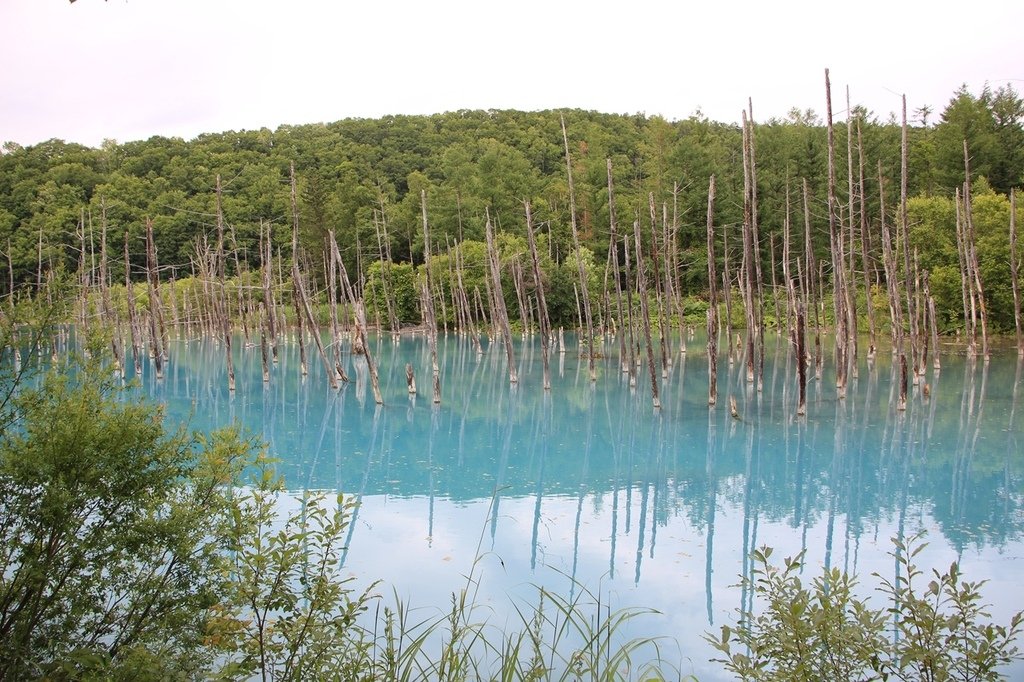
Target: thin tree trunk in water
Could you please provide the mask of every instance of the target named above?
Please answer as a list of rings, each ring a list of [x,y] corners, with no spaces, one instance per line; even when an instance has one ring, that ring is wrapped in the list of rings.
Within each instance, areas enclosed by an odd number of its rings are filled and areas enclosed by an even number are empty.
[[[934,300],[930,293],[929,280],[929,274],[925,272],[923,278],[923,292],[930,322],[931,342],[933,350],[933,369],[938,371],[941,367],[939,343],[938,338],[937,323]]]
[[[149,298],[151,343],[157,380],[163,378],[163,357],[161,325],[161,303],[159,293],[159,278],[157,267],[156,249],[153,237],[152,221],[147,218],[146,227],[147,277],[149,288]]]
[[[964,152],[965,174],[966,178],[964,195],[965,209],[965,221],[967,237],[966,243],[977,296],[982,332],[982,354],[985,359],[989,358],[987,330],[987,312],[977,253],[976,239],[974,229],[969,158],[967,142],[965,139],[963,145]]]
[[[756,286],[756,301],[757,305],[755,310],[756,330],[758,344],[757,369],[757,391],[763,391],[763,381],[765,350],[765,338],[763,278],[761,259],[758,212],[757,173],[754,123],[752,99],[748,97],[748,110],[749,114],[748,127],[748,149],[751,183],[750,189],[751,209],[751,230]]]
[[[908,361],[905,353],[901,352],[899,358],[899,367],[900,371],[899,384],[899,395],[897,405],[897,411],[906,411],[907,401],[908,377]]]
[[[341,347],[342,339],[337,315],[338,299],[337,293],[338,283],[338,263],[335,255],[336,251],[335,246],[336,242],[334,230],[328,230],[328,241],[326,245],[329,263],[328,300],[330,311],[332,359],[337,379],[347,384],[349,380],[343,366],[341,356]]]
[[[538,320],[541,338],[542,361],[543,367],[543,390],[550,390],[551,386],[549,360],[550,350],[549,346],[551,330],[549,321],[541,270],[534,232],[530,201],[524,201],[527,235],[530,252],[534,278],[536,283],[538,303]]]
[[[105,199],[101,197],[101,239],[99,272],[101,292],[101,302],[104,318],[111,324],[113,331],[111,338],[112,350],[117,368],[122,377],[125,375],[125,356],[122,344],[120,325],[117,315],[113,308],[110,298],[107,261],[107,221],[105,207]]]
[[[902,312],[898,288],[898,276],[896,272],[896,262],[892,246],[892,238],[886,221],[884,187],[884,180],[881,160],[878,165],[880,214],[883,255],[883,264],[885,273],[890,315],[890,327],[892,347],[892,354],[897,355],[903,352],[903,329]]]
[[[787,177],[786,196],[786,209],[783,227],[782,266],[783,282],[786,295],[786,329],[791,332],[794,322],[794,317],[795,311],[792,306],[795,300],[790,294],[789,290],[791,286],[790,263],[791,215],[790,190],[789,181]]]
[[[729,265],[730,257],[728,246],[728,225],[724,223],[722,228],[723,238],[723,270],[722,274],[726,313],[726,333],[725,337],[726,341],[728,365],[731,367],[734,361],[734,351],[732,341],[732,295],[731,297],[732,282]]]
[[[709,374],[709,389],[708,402],[709,406],[714,406],[717,401],[717,365],[718,343],[718,312],[717,277],[714,248],[714,231],[713,222],[715,198],[715,176],[711,175],[709,181],[707,207],[706,235],[707,260],[709,288],[709,304],[707,312],[707,347]]]
[[[573,243],[576,254],[577,266],[581,291],[586,328],[588,356],[588,365],[591,382],[596,381],[596,373],[594,353],[593,329],[587,279],[579,237],[577,225],[575,196],[571,160],[564,117],[561,117],[561,124],[565,150],[570,208],[570,217]]]
[[[514,384],[518,382],[518,378],[512,339],[503,292],[501,281],[499,255],[494,240],[492,225],[488,214],[485,226],[485,233],[491,273],[494,314],[497,316],[506,349],[509,371],[509,381]]]
[[[918,358],[919,366],[914,368],[914,386],[923,381],[929,348],[930,339],[928,332],[927,300],[928,294],[927,273],[924,273],[924,278],[922,282],[917,249],[915,247],[913,261],[915,290],[917,294],[917,300],[915,300],[915,308],[921,312],[921,318],[919,322],[919,329],[921,337]],[[923,294],[924,301],[920,300]]]
[[[865,184],[865,165],[861,132],[860,117],[857,118],[858,162],[859,174],[858,178],[860,207],[861,249],[865,297],[870,336],[868,354],[869,358],[875,355],[877,344],[876,329],[869,263],[870,240],[868,223]]]
[[[663,294],[661,290],[661,276],[659,262],[659,253],[657,247],[657,231],[656,208],[652,191],[649,195],[649,207],[651,223],[652,247],[652,261],[654,269],[653,275],[657,309],[659,320],[660,350],[661,356],[662,378],[668,377],[668,369],[669,355],[666,345],[667,332],[666,325],[666,317]]]
[[[776,328],[781,331],[782,325],[782,317],[781,310],[778,298],[778,285],[776,273],[777,266],[774,245],[774,235],[770,234],[769,241],[771,278],[772,284],[772,296],[774,304],[776,320]]]
[[[855,187],[853,157],[853,119],[851,113],[849,86],[846,90],[847,118],[847,152],[848,190],[848,276],[844,276],[845,307],[847,312],[847,319],[849,370],[855,378],[858,374],[858,339],[856,279],[855,272],[855,230],[856,226],[855,217]]]
[[[913,285],[908,227],[907,201],[908,167],[908,137],[906,107],[906,99],[905,94],[902,98],[901,151],[901,188],[899,218],[900,237],[903,243],[903,250],[905,274],[905,296],[907,307],[907,315],[909,326],[911,357],[916,379],[916,374],[918,366],[920,335],[918,323],[918,312],[915,306],[917,294],[916,289]]]
[[[955,193],[955,221],[959,264],[961,276],[962,301],[964,316],[964,329],[967,340],[967,354],[971,357],[975,357],[977,352],[976,333],[976,316],[974,307],[975,299],[973,280],[970,273],[969,258],[967,254],[965,232],[961,208],[961,195],[959,187]]]
[[[805,259],[806,282],[805,287],[805,299],[811,306],[814,312],[815,332],[815,373],[816,379],[820,380],[822,375],[821,328],[818,299],[819,289],[815,285],[815,274],[818,268],[813,252],[810,211],[809,187],[807,179],[802,178],[802,191],[804,223]]]
[[[425,190],[421,190],[421,207],[424,236],[425,269],[424,298],[426,305],[428,344],[430,349],[433,385],[433,404],[441,404],[441,395],[439,373],[439,367],[437,357],[437,325],[434,310],[432,284],[432,277],[430,268],[431,248],[430,243]]]
[[[1018,278],[1019,261],[1017,251],[1016,204],[1016,198],[1015,189],[1010,190],[1010,251],[1011,259],[1010,264],[1011,282],[1014,304],[1014,316],[1016,336],[1018,351],[1018,356],[1024,358],[1024,329],[1022,329],[1021,300]]]
[[[263,304],[265,309],[266,323],[272,354],[273,363],[278,363],[278,337],[276,321],[276,307],[272,287],[272,261],[271,234],[271,224],[267,224],[265,242],[263,235],[263,222],[261,218],[260,228],[261,235],[262,282],[263,288]]]
[[[385,258],[384,243],[386,236],[386,227],[385,230],[385,236],[382,238],[380,225],[378,219],[378,214],[375,210],[374,215],[374,226],[377,239],[379,260],[381,267],[381,279],[390,328],[392,334],[397,333],[398,329],[397,319],[395,313],[390,292],[390,288],[389,284],[391,263],[389,258]],[[383,221],[383,211],[381,211],[381,221]]]
[[[791,332],[791,336],[797,370],[798,386],[798,404],[796,414],[803,417],[806,413],[807,359],[806,355],[805,316],[805,308],[802,302],[798,300],[795,287],[790,283],[789,290],[789,296],[792,301],[795,312],[795,326]]]
[[[415,379],[414,369],[411,363],[406,363],[406,373],[408,392],[411,395],[415,395],[417,391]]]
[[[609,244],[612,251],[613,277],[615,282],[616,304],[616,311],[619,329],[617,335],[619,340],[620,358],[620,365],[623,373],[628,372],[628,355],[626,349],[626,337],[625,320],[623,316],[622,297],[618,252],[617,219],[614,197],[612,166],[612,160],[606,158],[608,189],[608,200],[610,224],[610,231]]]
[[[232,354],[232,335],[228,309],[225,277],[223,220],[221,182],[221,176],[216,174],[216,190],[217,248],[215,256],[215,267],[219,290],[216,300],[216,307],[220,307],[219,314],[222,338],[224,339],[229,392],[235,392],[235,378]]]
[[[384,405],[380,390],[377,369],[372,356],[367,336],[367,330],[365,310],[362,300],[355,302],[353,305],[356,322],[356,334],[359,338],[362,349],[362,353],[366,360],[372,388],[376,404],[380,405]]]
[[[750,146],[748,121],[745,109],[742,116],[743,137],[742,142],[744,191],[743,214],[743,255],[740,278],[744,307],[746,332],[745,349],[747,383],[753,383],[755,379],[756,356],[755,351],[755,337],[757,330],[757,313],[755,308],[754,295],[756,288],[754,262],[753,229],[752,181],[750,162]]]
[[[653,407],[658,410],[661,406],[657,380],[656,364],[651,336],[649,311],[647,298],[648,294],[644,269],[641,245],[641,238],[639,221],[635,221],[634,226],[634,237],[636,252],[638,289],[647,355],[652,394]]]
[[[847,352],[848,336],[845,297],[844,271],[845,265],[842,230],[837,224],[838,203],[836,193],[835,147],[829,70],[825,69],[828,162],[827,207],[829,225],[831,260],[833,272],[833,304],[835,331],[836,381],[837,395],[840,399],[845,398],[846,392],[848,357]]]
[[[308,370],[303,325],[304,314],[302,309],[300,276],[298,261],[298,239],[299,217],[297,202],[296,180],[294,169],[294,162],[290,162],[290,176],[292,223],[292,269],[291,267],[293,305],[295,309],[298,342],[300,357],[300,371],[302,376],[307,376]]]
[[[634,332],[635,328],[633,317],[632,295],[633,287],[631,282],[630,253],[629,245],[630,243],[628,236],[624,236],[624,251],[626,286],[626,294],[627,312],[629,335],[628,341],[629,351],[628,355],[629,365],[629,387],[633,389],[636,385],[636,366],[639,360],[634,354],[636,347]]]

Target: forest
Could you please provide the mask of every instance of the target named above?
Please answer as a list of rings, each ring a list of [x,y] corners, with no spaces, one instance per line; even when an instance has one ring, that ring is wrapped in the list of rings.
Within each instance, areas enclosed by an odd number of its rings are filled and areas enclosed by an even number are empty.
[[[658,254],[658,233],[679,294],[704,299],[709,291],[706,233],[709,177],[715,176],[715,271],[738,254],[745,206],[743,126],[710,121],[698,113],[683,121],[562,109],[558,111],[460,111],[424,116],[399,116],[204,134],[192,140],[159,137],[124,143],[108,140],[98,149],[56,139],[25,147],[7,141],[0,156],[0,252],[9,272],[0,284],[3,295],[39,288],[49,272],[97,270],[102,215],[109,253],[118,255],[127,240],[131,280],[145,280],[147,221],[151,221],[163,282],[195,276],[203,243],[214,239],[219,217],[231,255],[224,264],[228,277],[259,269],[263,234],[287,261],[296,217],[301,264],[321,298],[328,283],[326,235],[333,230],[354,289],[381,303],[372,281],[387,260],[397,321],[416,324],[422,319],[412,273],[424,263],[424,220],[428,212],[433,255],[458,259],[469,277],[483,278],[485,223],[494,224],[512,317],[527,315],[514,299],[516,271],[524,270],[524,290],[534,290],[527,254],[524,202],[529,200],[540,246],[551,323],[570,325],[580,317],[572,227],[577,226],[583,260],[596,287],[608,287],[612,210],[622,224],[640,223],[645,254]],[[907,114],[906,209],[909,250],[896,241],[897,253],[907,252],[929,276],[941,334],[965,325],[957,242],[957,196],[969,179],[980,276],[991,331],[1013,331],[1009,192],[1024,183],[1024,100],[1009,86],[974,94],[961,87],[937,116],[927,105]],[[901,197],[901,120],[881,120],[861,107],[837,104],[834,131],[834,200],[829,200],[828,125],[822,113],[794,109],[783,119],[755,120],[756,103],[750,103],[751,162],[756,164],[757,257],[765,266],[764,281],[784,281],[783,234],[787,220],[793,223],[792,253],[812,253],[826,280],[831,276],[829,216],[851,226],[850,263],[855,278],[884,292],[883,221],[896,225]],[[124,282],[124,260],[111,256],[109,279]],[[296,201],[293,208],[290,167],[294,167]],[[567,179],[567,156],[575,186],[572,194]]]

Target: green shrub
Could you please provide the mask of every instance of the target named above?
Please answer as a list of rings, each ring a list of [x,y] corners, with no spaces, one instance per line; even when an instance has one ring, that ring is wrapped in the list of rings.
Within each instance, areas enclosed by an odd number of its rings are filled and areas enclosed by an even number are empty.
[[[913,561],[925,546],[917,535],[905,542],[894,538],[894,556],[901,570],[895,581],[874,574],[881,583],[878,590],[890,605],[878,610],[854,593],[855,579],[837,569],[827,569],[807,587],[799,577],[804,555],[785,559],[781,567],[771,564],[772,549],[765,547],[752,553],[754,567],[750,576],[743,579],[744,586],[765,601],[762,612],[742,611],[737,627],[722,626],[719,636],[706,635],[706,639],[725,657],[717,660],[740,680],[928,680],[998,680],[998,668],[1022,657],[1014,642],[1020,633],[1024,615],[1018,611],[1007,626],[990,624],[980,592],[983,582],[965,582],[955,561],[945,573],[933,570],[929,579]]]

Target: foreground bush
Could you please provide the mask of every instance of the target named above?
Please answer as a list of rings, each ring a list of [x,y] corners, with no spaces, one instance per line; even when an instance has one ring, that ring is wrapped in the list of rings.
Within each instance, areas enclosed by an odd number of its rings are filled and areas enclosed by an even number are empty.
[[[925,546],[918,535],[905,542],[894,538],[898,575],[894,582],[875,573],[887,607],[878,609],[854,593],[855,579],[837,569],[827,569],[807,587],[798,577],[804,554],[785,559],[781,568],[771,563],[772,550],[766,547],[751,553],[755,568],[743,584],[765,602],[761,613],[743,611],[737,627],[722,626],[719,636],[705,638],[725,657],[718,660],[741,681],[889,680],[926,681],[1001,679],[998,669],[1022,656],[1014,642],[1022,629],[1023,612],[1016,613],[1007,627],[989,623],[980,592],[983,582],[965,582],[955,561],[946,572],[932,571],[929,577],[913,562]]]

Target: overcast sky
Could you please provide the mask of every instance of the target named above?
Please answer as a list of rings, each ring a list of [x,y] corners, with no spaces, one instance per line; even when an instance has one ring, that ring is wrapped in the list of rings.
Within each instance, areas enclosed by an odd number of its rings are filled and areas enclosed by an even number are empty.
[[[842,3],[819,0],[782,1],[624,2],[537,0],[490,2],[483,0],[83,0],[0,0],[0,140],[30,145],[53,137],[97,147],[105,137],[121,142],[159,135],[191,138],[200,133],[400,114],[426,114],[461,109],[511,108],[529,111],[562,107],[685,118],[699,110],[714,120],[735,121],[751,96],[756,120],[783,116],[793,107],[824,112],[824,68],[830,67],[836,117],[845,109],[845,92],[883,119],[900,108],[899,95],[907,94],[909,111],[928,104],[938,114],[961,83],[977,94],[986,82],[1024,90],[1024,1],[976,0],[970,3],[858,0],[853,14],[845,14]]]

